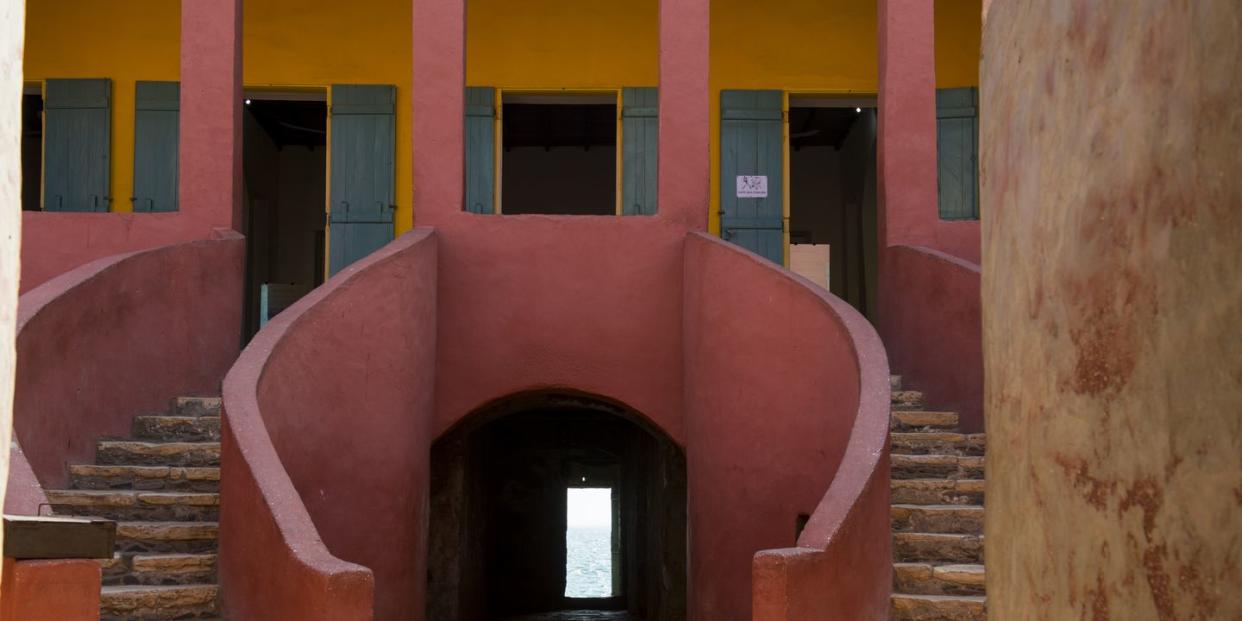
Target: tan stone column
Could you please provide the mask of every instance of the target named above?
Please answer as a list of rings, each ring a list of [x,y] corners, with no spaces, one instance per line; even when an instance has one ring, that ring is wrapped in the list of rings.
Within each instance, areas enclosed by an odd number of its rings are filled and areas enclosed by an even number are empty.
[[[21,109],[25,12],[25,0],[0,0],[0,507],[2,505],[8,477],[14,391],[15,337],[20,266],[21,208]],[[0,549],[3,549],[3,533],[0,531]]]
[[[988,447],[986,542],[988,607],[990,619],[1067,619],[1206,620],[1242,619],[1242,278],[1242,5],[1235,0],[1080,2],[1069,0],[1012,0],[990,4],[983,40],[981,154],[983,205],[983,295]]]

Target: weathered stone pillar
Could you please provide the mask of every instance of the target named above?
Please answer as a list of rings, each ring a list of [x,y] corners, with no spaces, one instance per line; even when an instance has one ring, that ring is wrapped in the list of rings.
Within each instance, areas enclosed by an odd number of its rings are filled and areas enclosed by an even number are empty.
[[[1242,72],[1242,6],[1234,0],[1079,2],[1068,0],[1013,0],[991,3],[983,36],[982,105],[983,286],[988,448],[986,543],[988,607],[991,619],[1091,619],[1209,620],[1242,618],[1242,373]]]
[[[879,122],[877,139],[879,230],[881,248],[894,245],[934,246],[937,215],[937,171],[936,156],[934,4],[933,0],[878,0],[879,48]]]
[[[242,110],[243,100],[242,65],[242,0],[181,0],[179,198],[179,208],[186,215],[212,228],[221,227],[242,231]]]
[[[413,77],[411,90],[412,110],[412,170],[414,222],[415,226],[440,224],[461,211],[463,206],[464,172],[465,10],[466,0],[412,0]]]
[[[660,0],[660,45],[658,192],[658,208],[660,216],[684,224],[693,230],[706,230],[710,200],[710,122],[709,63],[710,49],[710,0]]]
[[[2,506],[8,475],[15,373],[15,339],[20,268],[21,206],[21,105],[23,74],[23,53],[25,14],[25,0],[0,0],[0,506]],[[0,549],[3,549],[3,533],[0,531]]]

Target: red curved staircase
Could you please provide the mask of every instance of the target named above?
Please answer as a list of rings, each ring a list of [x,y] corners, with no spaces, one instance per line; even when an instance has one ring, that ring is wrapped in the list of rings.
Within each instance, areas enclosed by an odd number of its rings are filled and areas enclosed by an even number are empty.
[[[891,618],[895,621],[984,621],[986,617],[983,553],[984,483],[985,435],[960,433],[957,413],[925,410],[922,393],[903,389],[899,375],[892,378],[891,459],[891,485],[894,570]]]
[[[102,562],[101,620],[161,621],[175,619],[205,619],[217,617],[216,541],[219,500],[220,398],[178,397],[168,413],[136,416],[131,439],[100,439],[96,446],[96,463],[70,466],[71,489],[45,491],[55,513],[101,517],[118,521],[116,551],[112,559]]]

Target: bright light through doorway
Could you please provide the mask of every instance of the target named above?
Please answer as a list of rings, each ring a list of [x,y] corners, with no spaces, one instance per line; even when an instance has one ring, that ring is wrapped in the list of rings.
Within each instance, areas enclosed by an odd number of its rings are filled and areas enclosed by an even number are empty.
[[[612,561],[612,488],[567,488],[566,583],[565,596],[569,598],[605,598],[613,596]]]

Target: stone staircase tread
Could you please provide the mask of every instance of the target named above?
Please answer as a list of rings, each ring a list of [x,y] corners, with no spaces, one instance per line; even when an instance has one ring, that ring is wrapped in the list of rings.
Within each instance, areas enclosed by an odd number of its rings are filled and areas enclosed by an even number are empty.
[[[81,464],[69,466],[70,475],[76,474],[83,476],[123,476],[127,475],[148,478],[164,478],[175,475],[191,479],[218,481],[220,470],[218,466],[170,466],[134,465]]]
[[[219,397],[178,397],[173,400],[171,409],[171,413],[182,416],[219,416],[221,411],[222,399]]]
[[[117,537],[124,539],[144,538],[149,539],[216,539],[218,532],[218,522],[146,521],[124,521],[117,523]]]
[[[978,513],[983,513],[984,507],[980,505],[931,504],[922,504],[896,503],[891,506],[895,509],[913,511],[936,512],[938,511],[959,513],[963,512]]]
[[[219,493],[134,490],[88,490],[70,489],[68,490],[46,490],[49,502],[54,505],[112,506],[161,505],[180,504],[198,506],[217,506],[219,502]]]
[[[956,412],[948,411],[921,410],[898,410],[892,412],[892,423],[893,427],[910,428],[922,428],[955,429],[959,423],[959,416]]]
[[[214,610],[219,587],[213,584],[192,584],[190,585],[110,585],[101,587],[101,610],[106,614],[142,611],[148,613],[157,610],[174,614],[181,610],[189,608],[193,609]]]

